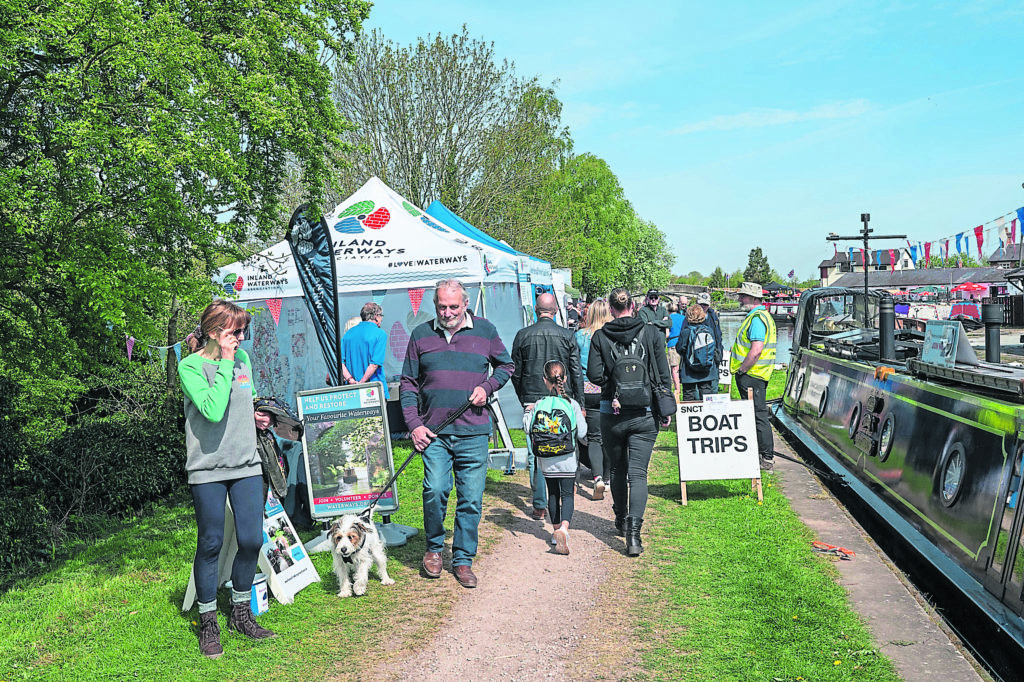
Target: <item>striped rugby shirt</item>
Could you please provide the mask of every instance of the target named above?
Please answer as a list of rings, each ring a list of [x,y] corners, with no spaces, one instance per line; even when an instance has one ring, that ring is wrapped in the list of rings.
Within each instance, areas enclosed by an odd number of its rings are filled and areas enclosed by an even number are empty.
[[[514,364],[494,325],[484,318],[474,316],[467,310],[464,326],[450,335],[434,320],[420,324],[412,331],[404,362],[400,386],[400,400],[404,417],[410,431],[424,425],[433,431],[454,411],[465,403],[477,386],[482,386],[488,396],[501,388],[513,374]],[[485,407],[472,407],[442,432],[447,435],[477,435],[490,433],[490,417]]]

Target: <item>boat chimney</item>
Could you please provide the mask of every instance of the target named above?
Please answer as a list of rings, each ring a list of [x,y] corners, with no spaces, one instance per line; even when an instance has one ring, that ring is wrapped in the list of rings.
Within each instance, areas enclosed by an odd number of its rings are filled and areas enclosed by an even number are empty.
[[[1001,358],[1000,335],[1000,330],[1003,317],[1003,306],[998,303],[981,303],[981,319],[985,327],[985,358],[988,363],[999,363]]]
[[[879,302],[879,340],[880,360],[884,361],[895,360],[895,315],[893,298],[887,294],[883,294]]]

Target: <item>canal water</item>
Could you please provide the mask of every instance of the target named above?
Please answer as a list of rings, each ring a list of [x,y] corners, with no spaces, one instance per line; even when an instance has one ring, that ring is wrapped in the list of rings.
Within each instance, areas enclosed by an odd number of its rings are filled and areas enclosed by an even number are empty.
[[[777,338],[776,363],[788,364],[790,360],[792,343],[794,331],[794,325],[790,322],[776,322],[777,328]],[[746,314],[720,313],[720,317],[724,346],[726,350],[731,348],[739,328]]]

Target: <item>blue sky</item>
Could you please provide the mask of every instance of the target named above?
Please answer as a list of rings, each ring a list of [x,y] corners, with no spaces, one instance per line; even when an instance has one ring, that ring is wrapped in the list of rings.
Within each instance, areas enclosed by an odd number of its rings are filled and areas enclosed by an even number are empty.
[[[664,231],[677,257],[675,273],[745,268],[750,249],[759,245],[780,275],[795,269],[800,280],[817,274],[816,265],[834,252],[827,233],[852,234],[860,229],[859,214],[869,212],[875,234],[906,234],[913,241],[931,241],[950,236],[1024,207],[1024,3],[992,0],[923,3],[858,1],[669,3],[548,1],[431,3],[381,0],[373,9],[367,26],[404,45],[428,34],[453,34],[466,24],[472,36],[494,42],[498,56],[514,61],[517,74],[553,81],[578,153],[590,152],[608,161],[638,213]],[[881,249],[901,242],[877,242]]]

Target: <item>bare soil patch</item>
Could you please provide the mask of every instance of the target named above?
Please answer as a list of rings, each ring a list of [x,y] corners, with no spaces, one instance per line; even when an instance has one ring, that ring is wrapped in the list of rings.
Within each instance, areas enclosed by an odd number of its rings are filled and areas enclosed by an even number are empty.
[[[439,609],[436,633],[410,650],[394,652],[386,669],[378,668],[376,677],[401,680],[527,680],[630,679],[637,674],[635,643],[631,645],[634,602],[627,586],[636,560],[625,557],[623,540],[615,535],[610,495],[599,501],[592,500],[589,483],[576,494],[568,557],[552,552],[550,522],[530,519],[531,495],[526,474],[522,471],[487,490],[481,533],[484,547],[473,565],[480,585],[471,591],[460,587],[450,572],[450,553],[445,551],[445,571],[440,579],[411,578],[417,592],[454,600],[450,609]],[[432,617],[422,609],[418,609],[417,619]]]

